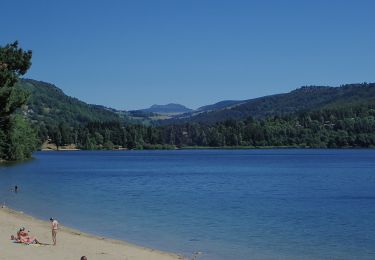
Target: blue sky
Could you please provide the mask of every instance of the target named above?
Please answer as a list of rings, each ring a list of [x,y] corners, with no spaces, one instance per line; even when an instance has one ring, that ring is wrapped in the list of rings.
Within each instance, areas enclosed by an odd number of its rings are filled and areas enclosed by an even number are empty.
[[[333,0],[319,1],[270,1],[171,0],[97,1],[34,1],[7,1],[2,3],[0,45],[17,40],[22,48],[33,50],[33,64],[26,77],[53,83],[69,95],[74,96],[86,102],[127,110],[147,107],[153,104],[180,103],[193,108],[228,99],[240,100],[289,91],[303,85],[328,85],[337,86],[344,83],[375,82],[375,23],[373,19],[375,1],[338,1]]]

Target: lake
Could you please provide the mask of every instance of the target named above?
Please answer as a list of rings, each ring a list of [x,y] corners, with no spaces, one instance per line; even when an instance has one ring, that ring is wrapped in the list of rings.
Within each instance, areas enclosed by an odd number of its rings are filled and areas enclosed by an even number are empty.
[[[188,256],[197,251],[203,252],[198,259],[211,260],[239,259],[375,259],[375,150],[327,150],[271,149],[267,150],[184,150],[162,151],[100,151],[36,152],[32,161],[9,166],[0,166],[0,201],[13,208],[46,220],[52,216],[57,218],[61,224],[94,234],[124,240],[152,248],[179,253]],[[20,191],[16,194],[9,191],[17,184]]]

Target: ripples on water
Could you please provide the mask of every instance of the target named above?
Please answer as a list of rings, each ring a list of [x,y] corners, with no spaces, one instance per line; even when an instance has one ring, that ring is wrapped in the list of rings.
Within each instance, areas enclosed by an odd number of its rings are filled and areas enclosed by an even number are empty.
[[[2,200],[13,207],[44,219],[55,216],[64,224],[92,233],[126,240],[143,245],[189,255],[197,250],[203,252],[199,259],[356,259],[375,259],[375,151],[371,150],[183,150],[179,151],[152,151],[36,152],[34,160],[13,166],[0,168],[0,195]],[[16,184],[20,187],[20,192],[14,195],[8,190]]]

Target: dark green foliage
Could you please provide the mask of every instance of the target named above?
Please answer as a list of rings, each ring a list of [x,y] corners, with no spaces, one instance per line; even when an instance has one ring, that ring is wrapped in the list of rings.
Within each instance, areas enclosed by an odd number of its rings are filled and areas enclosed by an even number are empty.
[[[18,87],[33,94],[27,105],[27,115],[34,123],[38,130],[38,135],[41,141],[49,139],[58,146],[75,144],[82,149],[169,149],[183,147],[301,147],[318,148],[375,147],[375,84],[346,85],[339,88],[323,87],[305,87],[294,91],[290,93],[261,98],[246,103],[225,103],[234,106],[213,114],[227,119],[221,121],[217,118],[202,117],[205,122],[190,122],[170,124],[163,126],[149,126],[138,124],[130,124],[124,117],[120,117],[116,111],[99,106],[89,105],[74,98],[67,97],[61,90],[50,84],[31,80],[24,80],[19,83]]]
[[[31,66],[31,62],[30,62],[32,54],[31,51],[25,52],[22,49],[18,48],[18,44],[16,41],[15,43],[6,45],[5,47],[0,47],[0,115],[1,125],[5,128],[9,127],[10,116],[20,107],[24,104],[27,99],[27,95],[24,91],[16,90],[14,86],[20,76],[26,73],[27,69]]]
[[[31,96],[27,104],[28,108],[28,116],[31,120],[41,122],[45,125],[51,126],[58,126],[61,122],[69,126],[76,126],[90,122],[97,121],[111,121],[120,120],[120,117],[110,109],[100,106],[87,104],[75,98],[70,97],[64,94],[60,89],[53,85],[45,82],[27,79],[21,81],[17,84],[17,88],[26,90],[30,92]]]
[[[7,156],[7,150],[6,152],[7,144],[7,139],[8,139],[6,135],[6,134],[3,129],[0,128],[0,162],[6,158]]]
[[[26,103],[29,96],[28,92],[22,89],[15,88],[15,84],[21,75],[24,75],[31,65],[30,61],[32,54],[30,50],[26,52],[19,48],[17,42],[7,45],[4,47],[0,47],[0,160],[23,160],[31,157],[32,152],[37,148],[37,141],[35,132],[20,114],[21,114],[20,108]]]
[[[233,106],[236,106],[242,103],[247,102],[245,101],[241,101],[227,100],[223,100],[225,101],[221,101],[214,104],[210,105],[203,106],[197,109],[197,110],[201,112],[208,111],[221,110],[219,109],[229,108]]]
[[[135,110],[127,112],[133,117],[147,118],[157,116],[159,115],[155,113],[142,110]]]
[[[18,48],[18,43],[17,41],[12,44],[8,44],[4,47],[0,47],[0,85],[2,89],[7,87],[12,88],[17,81],[20,76],[25,74],[28,69],[29,69],[31,65],[31,61],[32,53],[31,51],[24,52],[22,49]]]
[[[37,150],[38,142],[37,135],[35,129],[31,128],[27,122],[21,115],[16,115],[11,118],[11,127],[9,132],[9,136],[7,144],[8,148],[7,155],[8,153],[7,160],[23,160],[27,159],[31,157],[33,151]]]
[[[280,117],[270,117],[266,119],[255,119],[251,117],[245,120],[228,120],[211,125],[195,123],[154,127],[156,126],[147,127],[142,125],[124,125],[119,122],[91,123],[76,129],[70,129],[66,134],[72,138],[77,135],[76,143],[83,149],[111,149],[115,148],[140,149],[160,149],[184,147],[288,147],[321,148],[370,147],[375,147],[375,103],[371,103],[335,108],[329,108]]]
[[[70,97],[64,94],[62,90],[51,84],[40,81],[25,79],[20,81],[16,84],[17,89],[27,91],[31,94],[30,98],[27,103],[27,116],[38,130],[39,138],[44,141],[50,138],[56,140],[58,146],[65,144],[76,143],[76,135],[73,133],[72,135],[68,134],[74,129],[76,129],[91,122],[99,122],[116,121],[123,122],[127,119],[125,116],[121,117],[111,109],[101,106],[87,104],[75,98]]]
[[[315,109],[336,108],[340,106],[355,105],[361,102],[375,101],[375,83],[370,84],[364,83],[362,84],[350,84],[339,87],[313,86],[303,87],[288,93],[269,96],[248,100],[236,102],[232,101],[229,103],[223,102],[228,106],[217,106],[213,105],[213,111],[206,111],[201,113],[193,112],[192,116],[188,117],[184,114],[180,119],[178,116],[173,119],[158,122],[165,125],[175,123],[181,124],[182,123],[193,122],[208,123],[212,124],[218,122],[229,119],[243,120],[250,116],[261,119],[276,116],[283,116],[303,111],[310,111]]]

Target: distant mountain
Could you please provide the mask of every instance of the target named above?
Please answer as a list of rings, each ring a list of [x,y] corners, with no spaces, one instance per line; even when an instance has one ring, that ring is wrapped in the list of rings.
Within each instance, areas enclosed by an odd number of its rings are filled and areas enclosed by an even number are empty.
[[[179,114],[188,112],[193,110],[182,105],[173,103],[168,103],[170,104],[162,105],[157,105],[155,104],[151,106],[152,107],[146,109],[142,109],[142,111],[147,112],[155,113],[160,114]]]
[[[214,123],[219,121],[223,121],[229,119],[241,120],[249,117],[258,118],[265,118],[271,116],[281,116],[297,112],[321,109],[330,107],[343,106],[375,101],[375,83],[349,84],[338,87],[320,86],[305,86],[288,93],[272,95],[243,101],[225,101],[217,103],[213,105],[203,107],[199,110],[183,114],[164,121],[158,121],[162,124],[182,123],[189,122]]]

